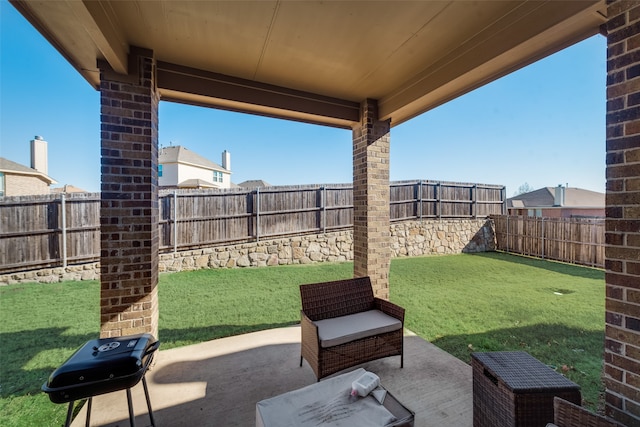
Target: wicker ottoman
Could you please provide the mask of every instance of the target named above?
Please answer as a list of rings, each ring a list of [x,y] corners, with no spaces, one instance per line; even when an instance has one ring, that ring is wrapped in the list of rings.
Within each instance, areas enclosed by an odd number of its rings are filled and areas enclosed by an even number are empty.
[[[527,353],[519,352],[472,353],[473,387],[473,427],[545,427],[547,423],[552,423],[554,419],[553,398],[557,396],[579,405],[581,401],[580,387],[542,363]]]

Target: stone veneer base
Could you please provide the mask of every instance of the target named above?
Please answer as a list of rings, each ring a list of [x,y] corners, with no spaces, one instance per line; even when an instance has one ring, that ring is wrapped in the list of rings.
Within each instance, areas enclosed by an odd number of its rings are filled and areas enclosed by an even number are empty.
[[[159,273],[186,271],[213,268],[235,268],[318,263],[323,262],[345,262],[353,260],[353,235],[351,231],[339,231],[323,234],[314,234],[198,249],[173,253],[159,254]],[[495,241],[492,221],[485,219],[469,220],[427,220],[404,221],[391,224],[391,257],[404,257],[453,254],[468,252],[485,252],[495,250]],[[54,283],[65,281],[99,280],[100,262],[93,262],[84,264],[50,268],[0,275],[0,285],[31,282]]]

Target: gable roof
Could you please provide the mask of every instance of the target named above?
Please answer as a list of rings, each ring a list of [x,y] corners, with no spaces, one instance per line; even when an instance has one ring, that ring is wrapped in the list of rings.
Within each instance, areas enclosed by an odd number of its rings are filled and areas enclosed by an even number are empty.
[[[159,155],[159,164],[166,164],[175,163],[186,164],[212,170],[230,173],[229,171],[218,164],[182,146],[170,146],[161,148]]]
[[[45,174],[34,169],[12,161],[2,157],[0,157],[0,172],[9,173],[7,174],[25,175],[42,178],[41,179],[49,184],[49,185],[58,183],[54,179]]]
[[[543,187],[543,188],[526,193],[507,199],[507,207],[520,208],[539,208],[558,207],[555,203],[555,192],[556,187]],[[597,192],[578,188],[564,187],[565,197],[562,207],[579,208],[605,208],[605,194]]]
[[[89,192],[83,189],[69,184],[65,184],[63,187],[53,188],[51,189],[51,193],[84,193]]]
[[[205,180],[201,179],[188,179],[181,182],[176,186],[179,188],[219,188],[219,186],[215,184]]]
[[[247,180],[237,185],[240,187],[245,188],[269,187],[272,185],[263,180]]]

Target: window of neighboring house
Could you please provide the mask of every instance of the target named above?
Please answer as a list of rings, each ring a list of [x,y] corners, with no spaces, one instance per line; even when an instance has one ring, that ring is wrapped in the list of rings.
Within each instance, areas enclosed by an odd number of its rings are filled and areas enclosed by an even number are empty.
[[[531,217],[542,217],[542,209],[528,209],[528,211],[527,215]]]
[[[223,182],[223,176],[222,172],[218,171],[213,171],[213,181],[216,182]]]
[[[162,177],[163,170],[163,166],[164,165],[160,164],[158,166],[158,177]]]
[[[0,197],[3,197],[5,194],[5,177],[4,172],[0,172]]]

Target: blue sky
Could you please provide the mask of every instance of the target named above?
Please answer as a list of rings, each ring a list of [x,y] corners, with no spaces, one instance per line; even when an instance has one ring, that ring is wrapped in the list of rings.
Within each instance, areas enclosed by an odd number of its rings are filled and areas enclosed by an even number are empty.
[[[506,185],[509,197],[526,181],[533,189],[560,184],[605,192],[606,38],[595,36],[391,129],[390,175],[391,181],[421,179]],[[48,141],[49,175],[61,185],[70,184],[92,191],[100,191],[100,131],[99,94],[64,59],[6,0],[0,0],[0,156],[30,167],[29,141],[40,134]],[[159,145],[182,145],[219,164],[223,149],[231,152],[232,181],[236,183],[251,179],[262,179],[274,185],[347,183],[352,181],[352,144],[350,131],[204,108],[161,102],[159,114]]]

